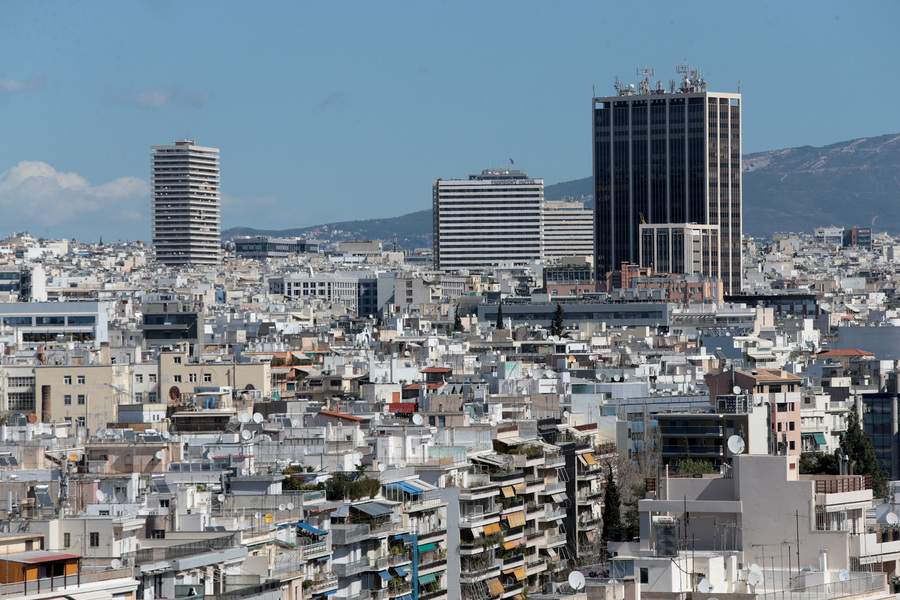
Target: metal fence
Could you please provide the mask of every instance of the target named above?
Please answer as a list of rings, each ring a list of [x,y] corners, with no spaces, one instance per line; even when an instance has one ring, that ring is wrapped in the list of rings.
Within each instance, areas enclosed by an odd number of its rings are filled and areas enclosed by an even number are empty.
[[[880,573],[876,573],[833,583],[823,584],[794,590],[788,589],[759,594],[758,600],[830,600],[886,592],[886,584],[885,575]]]

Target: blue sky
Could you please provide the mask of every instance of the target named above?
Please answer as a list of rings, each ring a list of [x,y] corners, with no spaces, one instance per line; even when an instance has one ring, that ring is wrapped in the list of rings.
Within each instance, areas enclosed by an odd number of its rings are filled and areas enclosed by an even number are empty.
[[[854,138],[900,132],[897,30],[900,2],[551,2],[317,2],[137,1],[33,2],[9,0],[0,3],[0,202],[4,234],[23,229],[44,237],[73,237],[85,241],[150,238],[149,147],[185,137],[222,149],[223,228],[238,226],[279,229],[343,220],[395,216],[430,207],[432,178],[460,178],[488,167],[514,163],[549,184],[590,176],[590,103],[593,85],[599,94],[612,94],[614,78],[636,83],[635,68],[650,66],[664,83],[675,76],[675,64],[700,66],[711,90],[733,92],[742,81],[744,153],[805,145],[819,146]]]

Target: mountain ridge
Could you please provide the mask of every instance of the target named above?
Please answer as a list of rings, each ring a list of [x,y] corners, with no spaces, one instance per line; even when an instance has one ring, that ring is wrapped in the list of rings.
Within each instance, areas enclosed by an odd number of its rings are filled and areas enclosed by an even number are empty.
[[[900,196],[900,134],[886,134],[880,136],[855,139],[819,147],[805,146],[746,154],[743,158],[743,185],[744,233],[758,236],[787,231],[808,232],[816,226],[866,226],[877,222],[880,230],[900,232],[900,211],[894,211]],[[223,231],[223,239],[229,240],[242,235],[267,235],[332,240],[376,239],[391,244],[396,234],[398,248],[431,248],[432,227],[431,208],[394,217],[329,223],[320,225],[279,230],[236,227]],[[588,177],[545,186],[545,199],[550,200],[581,200],[592,203],[592,179]]]

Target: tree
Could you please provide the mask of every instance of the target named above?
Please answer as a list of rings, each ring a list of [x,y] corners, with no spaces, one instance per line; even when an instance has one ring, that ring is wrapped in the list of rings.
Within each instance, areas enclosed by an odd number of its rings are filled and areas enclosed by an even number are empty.
[[[605,542],[609,541],[614,530],[620,527],[621,523],[621,499],[617,484],[613,475],[612,465],[608,465],[608,470],[606,480],[604,486],[604,504],[602,518],[602,527],[601,540]]]
[[[457,305],[455,312],[454,320],[452,328],[452,331],[456,332],[460,332],[464,330],[459,309]]]
[[[498,305],[496,325],[495,323],[496,329],[500,330],[504,329],[503,312],[502,307],[503,305],[501,300]]]
[[[719,471],[714,464],[706,460],[696,460],[688,457],[679,459],[677,475],[688,475],[717,474]]]
[[[836,455],[816,452],[801,453],[799,464],[800,474],[805,475],[838,475],[840,472],[840,460]]]
[[[887,495],[886,472],[879,464],[871,440],[862,429],[856,410],[850,410],[848,414],[847,430],[842,437],[840,445],[842,451],[849,459],[854,474],[871,476],[873,494],[874,498],[882,498]]]
[[[565,322],[564,310],[561,304],[557,303],[555,312],[552,319],[550,327],[550,334],[559,337],[563,335],[565,327],[564,320]]]

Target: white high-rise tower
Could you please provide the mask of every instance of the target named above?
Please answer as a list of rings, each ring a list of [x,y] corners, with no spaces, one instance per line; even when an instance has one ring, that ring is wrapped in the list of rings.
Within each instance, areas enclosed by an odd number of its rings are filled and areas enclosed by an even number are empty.
[[[178,140],[171,146],[151,146],[152,168],[152,215],[153,223],[152,238],[156,259],[165,265],[216,264],[220,258],[221,233],[220,228],[220,195],[219,148],[196,146],[192,140]]]

